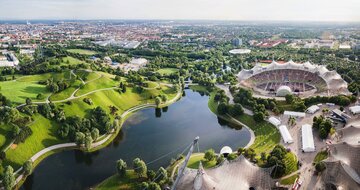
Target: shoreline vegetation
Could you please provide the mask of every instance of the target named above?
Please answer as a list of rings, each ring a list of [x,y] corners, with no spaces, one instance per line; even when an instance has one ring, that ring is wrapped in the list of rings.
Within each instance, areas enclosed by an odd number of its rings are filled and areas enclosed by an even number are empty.
[[[92,142],[92,146],[89,150],[77,145],[66,140],[63,140],[56,136],[59,124],[39,114],[32,115],[33,122],[29,126],[32,130],[30,136],[22,143],[15,144],[11,142],[4,141],[2,146],[6,152],[6,157],[3,161],[1,171],[6,165],[11,165],[15,168],[14,173],[16,177],[16,184],[15,188],[19,188],[25,180],[22,170],[22,164],[29,160],[32,160],[32,167],[34,168],[44,159],[48,156],[58,152],[70,149],[80,149],[84,151],[95,151],[104,147],[112,141],[121,129],[123,123],[132,113],[142,109],[153,107],[165,107],[177,101],[181,96],[182,90],[174,89],[176,85],[157,82],[158,83],[150,82],[151,86],[139,92],[134,91],[134,87],[130,87],[126,92],[118,93],[115,88],[105,89],[103,92],[98,89],[90,89],[85,95],[75,96],[76,92],[86,87],[86,84],[93,84],[95,80],[110,81],[110,85],[114,86],[114,75],[108,74],[103,77],[94,77],[82,86],[72,89],[72,99],[68,101],[56,103],[55,104],[65,110],[66,116],[77,115],[82,117],[86,116],[89,109],[97,106],[106,107],[113,105],[119,107],[118,111],[121,115],[121,125],[109,134],[105,134],[99,137],[96,141]],[[62,73],[51,73],[49,74],[31,75],[20,77],[18,81],[12,81],[16,83],[27,81],[37,82],[53,76],[60,78],[64,76]],[[156,104],[154,97],[158,95],[166,95],[167,99]],[[48,98],[52,96],[49,94],[46,99],[41,99],[45,102],[32,102],[32,104],[44,104],[48,103]],[[89,105],[82,100],[82,96],[90,98],[93,102]],[[77,78],[75,73],[73,79]],[[92,71],[88,73],[96,73]],[[69,99],[67,96],[63,98]],[[94,87],[99,89],[99,86]],[[111,116],[113,121],[114,116]],[[9,125],[1,125],[4,126],[11,126]],[[21,103],[16,101],[14,103]],[[22,113],[20,115],[26,115]]]

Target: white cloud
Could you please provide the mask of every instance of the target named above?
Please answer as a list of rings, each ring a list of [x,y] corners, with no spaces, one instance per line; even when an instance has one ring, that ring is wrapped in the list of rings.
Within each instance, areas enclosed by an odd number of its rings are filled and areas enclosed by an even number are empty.
[[[1,9],[0,14],[0,19],[205,19],[228,20],[306,20],[327,21],[360,21],[360,0],[253,0],[0,0]]]

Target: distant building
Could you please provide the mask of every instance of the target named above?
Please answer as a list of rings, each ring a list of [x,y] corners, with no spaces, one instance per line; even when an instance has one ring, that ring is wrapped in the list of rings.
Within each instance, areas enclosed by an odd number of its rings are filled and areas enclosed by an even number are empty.
[[[242,39],[240,38],[236,38],[232,40],[232,44],[235,46],[241,46],[242,44]]]
[[[356,43],[358,44],[353,45],[352,49],[356,50],[360,50],[360,43]]]
[[[0,52],[0,67],[14,67],[18,66],[19,62],[19,61],[15,56],[13,53],[6,52],[2,54]]]

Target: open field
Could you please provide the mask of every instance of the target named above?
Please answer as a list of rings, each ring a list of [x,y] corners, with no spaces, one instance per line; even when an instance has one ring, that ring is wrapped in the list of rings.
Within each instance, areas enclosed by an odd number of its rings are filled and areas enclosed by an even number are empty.
[[[84,49],[68,49],[67,51],[72,53],[76,53],[86,55],[94,55],[98,53],[95,51]]]
[[[120,177],[120,176],[116,174],[108,178],[99,184],[95,189],[96,190],[124,190],[135,189],[137,180],[137,177],[134,171],[132,170],[128,170],[125,177]]]
[[[157,72],[163,75],[169,75],[175,73],[179,71],[179,69],[175,68],[163,68],[158,70],[157,71]]]
[[[90,72],[83,70],[78,70],[73,72],[85,82],[87,82],[93,80],[94,80],[100,77],[100,74],[98,74],[94,72]]]
[[[97,79],[86,84],[82,86],[78,92],[77,91],[76,96],[79,96],[95,90],[107,88],[115,87],[119,85],[120,83],[120,81],[116,81],[112,79],[107,77],[108,76],[102,76],[101,78]]]
[[[7,145],[9,144],[11,139],[9,138],[7,138],[11,135],[11,131],[13,127],[11,124],[3,124],[1,125],[0,126],[0,148],[2,149]]]
[[[0,82],[1,89],[0,92],[1,93],[13,102],[17,104],[20,104],[25,103],[26,98],[30,98],[35,101],[41,101],[45,100],[48,95],[50,95],[50,91],[47,89],[45,85],[37,84],[37,82],[26,82],[10,81],[6,81],[4,82]],[[38,99],[36,98],[39,93],[43,94],[42,99]]]
[[[41,150],[52,145],[65,142],[64,140],[61,140],[56,137],[56,132],[58,128],[58,124],[47,119],[40,115],[35,115],[34,118],[35,121],[30,127],[34,133],[26,139],[24,143],[20,143],[14,149],[10,148],[6,153],[6,159],[2,163],[2,167],[8,165],[12,165],[16,171],[23,163],[29,159],[36,153]]]
[[[69,56],[65,57],[62,59],[62,61],[61,65],[71,65],[84,64],[87,62],[83,61],[82,61],[76,58]]]
[[[210,168],[216,166],[216,159],[212,161],[207,161],[203,158],[204,156],[204,154],[195,154],[197,155],[192,155],[187,165],[188,168],[197,169],[199,168],[200,161],[201,161],[204,168]]]
[[[70,71],[63,71],[65,72],[57,73],[50,73],[42,74],[30,75],[22,76],[16,79],[16,81],[21,82],[36,82],[46,80],[52,78],[55,80],[59,80],[63,79],[67,80],[70,79]]]

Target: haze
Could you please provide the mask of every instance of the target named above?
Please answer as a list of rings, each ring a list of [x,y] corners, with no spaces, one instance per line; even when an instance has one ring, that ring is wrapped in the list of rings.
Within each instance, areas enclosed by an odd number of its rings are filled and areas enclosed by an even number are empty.
[[[0,0],[1,7],[0,16],[1,20],[10,19],[191,19],[222,20],[258,20],[307,21],[347,21],[356,22],[360,21],[360,0],[293,0],[220,0],[156,0]]]

